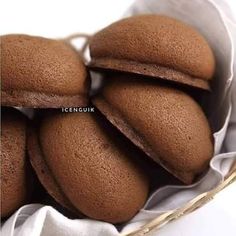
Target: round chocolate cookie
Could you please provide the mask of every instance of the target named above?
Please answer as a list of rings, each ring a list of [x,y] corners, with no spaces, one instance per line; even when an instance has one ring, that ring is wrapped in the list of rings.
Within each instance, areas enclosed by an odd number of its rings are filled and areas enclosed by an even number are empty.
[[[1,134],[1,217],[7,217],[20,207],[27,202],[31,194],[31,188],[30,184],[32,180],[31,169],[26,157],[26,118],[19,112],[13,109],[2,109]]]
[[[210,160],[213,155],[213,139],[208,122],[203,112],[198,104],[190,96],[183,92],[174,88],[163,86],[153,81],[153,83],[140,79],[132,78],[127,75],[121,75],[106,79],[107,83],[103,89],[100,95],[94,98],[93,102],[96,106],[107,118],[116,127],[138,146],[142,149],[151,157],[179,179],[188,185],[193,182],[195,176],[202,172],[208,165]]]
[[[126,221],[132,218],[144,204],[147,197],[149,186],[148,179],[134,159],[139,157],[132,155],[131,147],[126,147],[120,133],[112,129],[109,122],[105,123],[97,113],[79,113],[55,114],[46,114],[39,127],[30,131],[28,146],[31,162],[41,182],[53,198],[61,204],[76,213],[81,212],[88,217],[113,223],[118,223]]]
[[[91,58],[90,67],[94,69],[106,69],[139,74],[161,79],[168,80],[198,88],[209,90],[209,82],[213,77],[215,69],[215,61],[213,53],[208,43],[202,35],[190,26],[178,20],[166,16],[158,15],[140,15],[127,18],[114,23],[95,34],[90,43],[90,52]]]
[[[2,86],[1,95],[1,104],[7,106],[48,108],[66,107],[87,106],[88,97],[87,99],[90,81],[84,64],[78,53],[68,44],[60,40],[55,40],[25,35],[5,35],[0,38],[1,42],[1,82]]]

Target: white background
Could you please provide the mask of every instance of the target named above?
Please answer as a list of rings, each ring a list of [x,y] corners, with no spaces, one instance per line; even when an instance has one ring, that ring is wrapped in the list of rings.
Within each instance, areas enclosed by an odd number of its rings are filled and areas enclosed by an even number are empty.
[[[39,1],[31,0],[1,0],[0,13],[0,34],[18,33],[22,33],[55,38],[61,38],[77,32],[92,33],[104,27],[114,21],[120,18],[127,9],[135,0],[37,0]],[[236,213],[231,211],[232,207],[232,203],[235,204],[235,186],[234,189],[234,197],[233,194],[233,189],[231,193],[218,198],[218,206],[223,211],[230,215]],[[233,10],[236,16],[236,0],[229,0]],[[202,220],[206,220],[203,216]]]
[[[1,0],[0,15],[0,19],[1,25],[0,30],[0,34],[17,33],[23,33],[51,37],[64,37],[77,32],[92,33],[104,27],[108,24],[120,18],[126,10],[135,0]]]
[[[0,19],[1,25],[0,30],[0,34],[19,33],[38,35],[48,37],[64,37],[77,32],[92,33],[104,27],[108,24],[120,18],[126,10],[135,0],[1,0],[0,4]],[[236,0],[228,0],[236,12]]]

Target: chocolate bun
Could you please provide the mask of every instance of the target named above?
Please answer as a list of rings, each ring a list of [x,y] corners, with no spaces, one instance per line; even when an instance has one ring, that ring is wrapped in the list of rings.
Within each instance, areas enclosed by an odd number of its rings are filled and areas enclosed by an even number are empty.
[[[203,112],[198,104],[188,95],[180,90],[174,88],[161,85],[158,83],[150,83],[141,79],[132,78],[128,75],[122,75],[107,78],[107,82],[100,95],[94,98],[93,102],[96,106],[107,118],[116,127],[148,155],[183,182],[189,184],[193,182],[195,176],[204,171],[213,155],[213,139],[208,122]]]
[[[13,109],[2,109],[1,134],[1,217],[7,217],[20,207],[26,203],[31,195],[32,189],[31,184],[32,178],[32,174],[29,163],[26,156],[26,118],[19,112]]]
[[[1,42],[1,74],[2,92],[1,90],[2,99],[1,104],[5,106],[32,107],[44,108],[49,107],[54,108],[61,107],[86,106],[88,101],[88,91],[90,83],[86,69],[84,64],[78,53],[68,44],[60,40],[55,40],[32,36],[24,35],[5,35],[0,38]]]
[[[29,140],[28,146],[31,162],[40,180],[49,193],[53,197],[61,204],[76,213],[82,213],[87,216],[95,219],[114,223],[118,223],[126,221],[132,218],[144,204],[146,200],[149,188],[148,179],[134,159],[139,157],[131,155],[130,148],[125,146],[118,131],[118,135],[110,126],[107,126],[97,113],[71,113],[69,114],[50,114],[46,115],[38,129],[38,133],[32,130]]]
[[[167,80],[193,87],[209,90],[209,82],[213,77],[215,69],[215,61],[213,53],[208,43],[204,37],[192,27],[180,21],[167,16],[157,15],[140,15],[127,18],[114,23],[95,34],[90,43],[90,52],[91,58],[90,67],[94,69],[106,69],[139,74],[155,78]]]

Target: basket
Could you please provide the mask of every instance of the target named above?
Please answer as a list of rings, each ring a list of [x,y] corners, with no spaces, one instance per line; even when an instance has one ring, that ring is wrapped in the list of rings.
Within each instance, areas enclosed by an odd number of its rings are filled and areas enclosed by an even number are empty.
[[[216,187],[210,191],[201,194],[196,197],[190,201],[182,207],[176,209],[165,213],[152,220],[148,223],[147,223],[140,228],[134,231],[129,233],[121,234],[121,236],[142,236],[146,235],[151,232],[150,231],[159,229],[170,222],[180,218],[181,217],[190,213],[203,206],[214,198],[216,194],[220,192],[225,188],[234,182],[236,182],[236,161],[233,165],[232,169],[228,175],[223,182]]]

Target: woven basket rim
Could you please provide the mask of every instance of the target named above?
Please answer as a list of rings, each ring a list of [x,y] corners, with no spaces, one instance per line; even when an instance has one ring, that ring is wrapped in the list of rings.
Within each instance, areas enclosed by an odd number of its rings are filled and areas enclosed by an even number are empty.
[[[170,222],[180,218],[183,216],[188,214],[203,206],[210,201],[216,196],[216,194],[220,192],[228,186],[234,182],[236,182],[236,161],[235,161],[232,169],[230,172],[222,182],[217,186],[211,190],[207,192],[204,192],[188,202],[183,206],[174,210],[172,210],[162,214],[159,216],[153,219],[149,222],[140,227],[140,228],[128,233],[121,233],[120,236],[143,236],[153,230],[157,230],[159,229]]]

